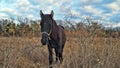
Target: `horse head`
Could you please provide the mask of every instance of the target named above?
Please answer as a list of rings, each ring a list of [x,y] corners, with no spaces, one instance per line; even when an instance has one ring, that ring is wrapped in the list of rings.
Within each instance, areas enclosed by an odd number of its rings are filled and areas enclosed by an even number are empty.
[[[43,13],[40,9],[41,22],[40,23],[41,29],[42,37],[41,41],[43,45],[46,45],[48,42],[49,37],[50,39],[50,35],[52,30],[52,24],[54,12],[52,11],[51,10],[51,14],[43,14]]]

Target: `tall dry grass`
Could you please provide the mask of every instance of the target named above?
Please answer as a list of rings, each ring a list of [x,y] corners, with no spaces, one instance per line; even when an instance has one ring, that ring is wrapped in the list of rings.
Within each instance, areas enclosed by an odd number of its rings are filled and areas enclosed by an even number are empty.
[[[120,42],[119,38],[109,38],[87,37],[83,36],[73,37],[69,36],[71,37],[67,37],[67,41],[64,49],[63,56],[64,59],[62,64],[61,65],[58,63],[54,63],[53,66],[55,68],[120,68]],[[47,46],[41,46],[40,40],[41,39],[36,37],[31,38],[11,37],[0,37],[0,68],[47,68],[48,66],[48,53]],[[55,53],[53,53],[53,57],[55,57]],[[54,60],[55,62],[55,59]]]

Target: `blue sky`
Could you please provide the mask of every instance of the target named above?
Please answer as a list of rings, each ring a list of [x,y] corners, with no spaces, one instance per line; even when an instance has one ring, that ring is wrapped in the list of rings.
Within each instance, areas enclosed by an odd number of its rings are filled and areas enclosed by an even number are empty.
[[[41,10],[42,10],[44,14],[45,13],[49,14],[51,11],[52,10],[53,10],[55,15],[54,16],[55,19],[59,19],[63,20],[65,16],[69,15],[70,14],[74,15],[76,19],[73,20],[78,20],[84,17],[89,16],[94,18],[95,19],[103,20],[105,24],[106,21],[106,25],[108,23],[115,24],[116,24],[116,25],[120,23],[120,0],[0,0],[0,18],[5,17],[11,17],[15,18],[20,16],[25,17],[27,17],[33,19],[40,19],[39,12]]]

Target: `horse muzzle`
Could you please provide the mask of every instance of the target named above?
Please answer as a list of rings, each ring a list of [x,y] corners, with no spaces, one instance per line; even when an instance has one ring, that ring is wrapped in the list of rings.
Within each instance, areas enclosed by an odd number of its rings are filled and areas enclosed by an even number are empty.
[[[47,40],[45,39],[41,39],[41,41],[42,45],[46,45],[47,44]]]
[[[48,42],[48,38],[49,34],[46,32],[42,32],[42,37],[41,41],[42,45],[46,45]]]

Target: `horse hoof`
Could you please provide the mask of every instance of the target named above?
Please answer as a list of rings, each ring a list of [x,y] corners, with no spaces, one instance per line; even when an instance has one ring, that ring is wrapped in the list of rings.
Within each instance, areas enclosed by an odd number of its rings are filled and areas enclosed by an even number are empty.
[[[49,65],[49,68],[52,68],[52,65]]]

